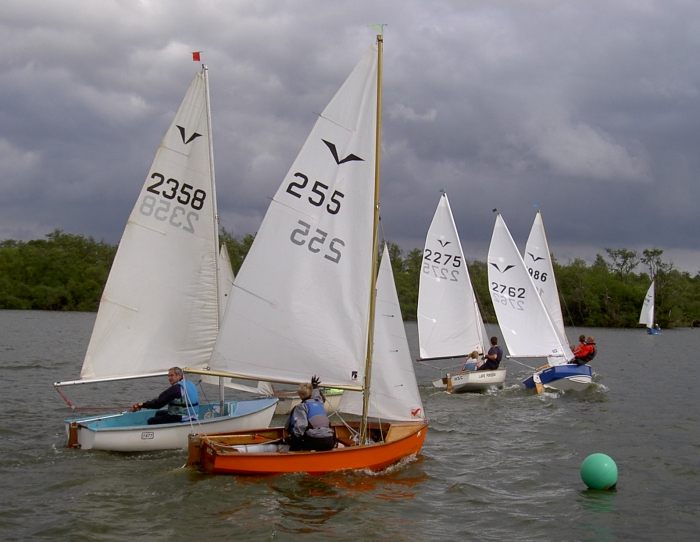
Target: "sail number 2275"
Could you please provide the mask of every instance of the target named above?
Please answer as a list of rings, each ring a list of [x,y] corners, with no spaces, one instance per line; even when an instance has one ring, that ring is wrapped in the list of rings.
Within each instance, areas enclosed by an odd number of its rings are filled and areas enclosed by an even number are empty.
[[[499,303],[503,305],[510,306],[515,309],[520,311],[524,310],[525,296],[525,288],[509,286],[495,282],[491,282],[490,288],[492,292],[492,296],[495,303]]]

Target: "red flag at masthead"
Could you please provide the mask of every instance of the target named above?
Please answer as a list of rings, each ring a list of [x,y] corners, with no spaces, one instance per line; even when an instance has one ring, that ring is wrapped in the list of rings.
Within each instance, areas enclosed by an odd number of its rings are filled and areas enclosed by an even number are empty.
[[[193,61],[199,62],[200,60],[200,53],[198,50],[197,52],[193,52],[192,55]]]

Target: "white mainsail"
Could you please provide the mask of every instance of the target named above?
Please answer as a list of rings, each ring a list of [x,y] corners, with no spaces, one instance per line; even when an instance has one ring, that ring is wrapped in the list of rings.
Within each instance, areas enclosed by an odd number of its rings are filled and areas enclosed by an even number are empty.
[[[411,421],[425,418],[405,331],[388,250],[385,244],[377,280],[376,293],[376,313],[374,331],[373,359],[371,379],[372,383],[369,404],[369,416],[400,421]],[[339,407],[340,412],[362,415],[362,393],[345,391]]]
[[[523,259],[530,275],[542,299],[551,319],[562,339],[568,343],[554,271],[541,213],[539,210],[534,220],[530,234],[528,238]]]
[[[488,255],[488,268],[489,286],[500,328],[511,356],[520,357],[549,357],[550,365],[565,363],[574,356],[568,345],[561,338],[553,323],[519,252],[500,214],[497,215]]]
[[[206,364],[212,351],[218,328],[217,260],[218,238],[215,216],[215,193],[207,109],[206,72],[195,76],[177,113],[161,144],[124,231],[102,298],[81,374],[83,380],[141,375],[165,371],[172,366],[200,366]]]
[[[298,383],[317,375],[326,386],[360,386],[363,381],[366,354],[372,261],[377,105],[377,71],[378,51],[376,43],[368,50],[340,89],[322,113],[272,201],[249,252],[236,278],[220,333],[210,363],[212,369],[258,380]]]
[[[420,358],[431,358],[452,357],[465,355],[475,350],[483,354],[485,332],[483,321],[473,289],[458,234],[447,196],[444,192],[441,197],[427,235],[423,256],[419,287],[418,304],[418,326]]]
[[[654,326],[655,292],[655,281],[652,282],[646,294],[640,316],[639,323],[645,325],[651,330]]]

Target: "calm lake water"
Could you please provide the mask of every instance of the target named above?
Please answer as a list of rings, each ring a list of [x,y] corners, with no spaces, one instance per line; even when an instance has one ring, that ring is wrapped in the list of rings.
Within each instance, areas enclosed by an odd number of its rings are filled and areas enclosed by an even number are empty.
[[[508,372],[505,389],[485,394],[448,395],[429,386],[437,371],[418,365],[416,369],[430,426],[421,456],[380,474],[348,473],[321,476],[293,475],[266,477],[211,476],[181,468],[187,454],[183,451],[131,454],[67,450],[62,420],[72,413],[52,387],[54,381],[78,378],[95,314],[16,311],[0,311],[0,362],[3,372],[5,414],[0,429],[0,540],[298,540],[348,541],[353,540],[583,540],[695,540],[700,527],[700,410],[695,389],[699,378],[700,329],[679,329],[648,337],[643,330],[569,329],[570,338],[582,333],[595,335],[600,351],[593,365],[596,384],[585,392],[536,396],[519,385],[530,371],[512,361],[505,361]],[[69,388],[64,392],[74,404],[127,405],[156,395],[168,385],[165,378],[82,391]],[[582,460],[594,452],[606,453],[616,461],[620,473],[615,491],[587,491],[578,474]],[[415,323],[406,326],[414,354],[417,346]]]

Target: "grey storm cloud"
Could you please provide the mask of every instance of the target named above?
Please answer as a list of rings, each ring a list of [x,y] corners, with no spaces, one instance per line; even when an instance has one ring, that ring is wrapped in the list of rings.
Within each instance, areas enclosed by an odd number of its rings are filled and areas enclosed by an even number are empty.
[[[237,236],[255,232],[274,193],[320,113],[375,36],[368,24],[386,22],[382,159],[382,229],[387,238],[407,249],[421,248],[442,188],[448,193],[467,258],[485,259],[493,226],[492,208],[498,208],[522,247],[537,209],[543,212],[552,251],[560,261],[576,258],[592,259],[607,248],[660,248],[678,267],[696,273],[700,268],[699,215],[700,127],[700,4],[678,0],[518,0],[489,0],[417,2],[357,0],[349,10],[343,3],[314,0],[267,1],[181,0],[3,0],[0,7],[0,239],[36,239],[55,229],[117,242],[162,137],[199,65],[191,60],[191,51],[200,51],[210,70],[220,224]]]

